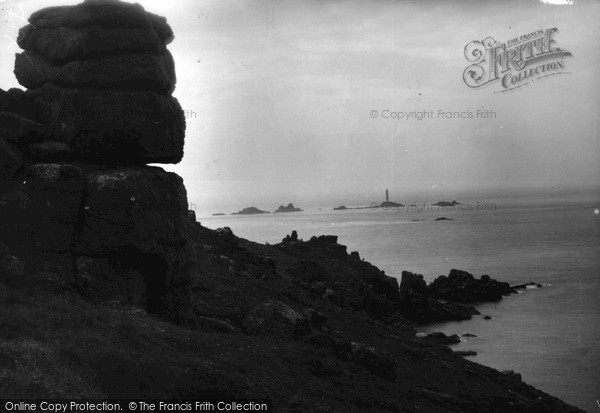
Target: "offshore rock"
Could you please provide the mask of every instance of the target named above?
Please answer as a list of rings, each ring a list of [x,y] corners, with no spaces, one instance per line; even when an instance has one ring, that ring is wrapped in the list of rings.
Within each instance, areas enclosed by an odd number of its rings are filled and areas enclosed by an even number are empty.
[[[492,279],[487,275],[483,275],[480,279],[476,279],[473,275],[465,271],[452,269],[447,277],[441,275],[433,281],[427,288],[430,296],[445,300],[466,303],[470,303],[501,300],[503,296],[516,292],[508,283],[499,281]]]

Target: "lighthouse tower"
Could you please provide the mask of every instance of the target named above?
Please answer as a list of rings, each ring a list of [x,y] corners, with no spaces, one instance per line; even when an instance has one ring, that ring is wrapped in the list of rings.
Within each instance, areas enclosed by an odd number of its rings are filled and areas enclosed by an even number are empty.
[[[386,197],[385,201],[388,202],[389,202],[389,193],[387,188],[386,191]]]

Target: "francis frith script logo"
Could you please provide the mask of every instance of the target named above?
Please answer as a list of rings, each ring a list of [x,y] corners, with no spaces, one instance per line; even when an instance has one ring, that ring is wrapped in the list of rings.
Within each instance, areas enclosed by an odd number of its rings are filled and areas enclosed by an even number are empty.
[[[488,37],[480,41],[473,41],[467,44],[464,50],[465,57],[471,64],[464,70],[463,77],[465,84],[472,88],[478,88],[488,84],[499,83],[502,92],[519,88],[528,84],[534,80],[567,72],[566,71],[564,58],[572,55],[569,51],[557,47],[554,36],[558,30],[557,28],[549,28],[522,35],[502,43],[498,42],[493,37]]]

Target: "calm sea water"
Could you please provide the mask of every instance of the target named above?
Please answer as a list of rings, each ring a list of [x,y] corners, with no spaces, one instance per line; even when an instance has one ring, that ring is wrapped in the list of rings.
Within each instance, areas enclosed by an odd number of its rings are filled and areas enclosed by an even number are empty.
[[[436,324],[421,329],[422,334],[440,330],[447,334],[476,334],[477,338],[469,338],[457,345],[456,349],[477,351],[478,355],[470,360],[501,370],[514,370],[521,373],[526,382],[587,411],[600,411],[597,401],[600,397],[600,232],[600,199],[558,200],[548,199],[493,200],[494,208],[477,210],[477,201],[470,202],[474,209],[437,210],[435,206],[420,212],[414,210],[357,210],[333,211],[329,208],[315,209],[297,213],[250,216],[207,217],[199,219],[208,228],[229,226],[236,235],[257,242],[277,243],[293,230],[297,230],[300,238],[309,239],[312,235],[333,234],[339,236],[339,242],[394,277],[400,278],[402,270],[422,273],[428,282],[454,268],[465,270],[477,276],[484,274],[513,284],[534,281],[548,286],[508,297],[498,304],[480,305],[479,311],[492,317],[488,322],[479,317],[469,321]],[[455,221],[433,221],[442,215]]]

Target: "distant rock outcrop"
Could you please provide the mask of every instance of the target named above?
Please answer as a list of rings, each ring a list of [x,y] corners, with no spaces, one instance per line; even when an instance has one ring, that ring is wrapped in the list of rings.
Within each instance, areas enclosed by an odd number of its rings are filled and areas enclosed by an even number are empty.
[[[262,214],[268,214],[269,212],[261,210],[255,207],[247,207],[242,210],[236,213],[232,213],[232,215],[243,215]]]
[[[178,163],[183,155],[185,119],[178,101],[172,95],[176,80],[173,58],[165,47],[174,37],[165,18],[146,12],[141,5],[109,0],[86,0],[79,5],[47,8],[32,14],[28,25],[19,31],[18,44],[26,51],[17,55],[14,71],[18,81],[30,90],[0,91],[0,176],[3,180],[0,190],[0,238],[14,250],[23,254],[68,254],[73,262],[72,275],[81,292],[95,300],[116,299],[176,318],[184,316],[188,308],[190,270],[189,224],[186,192],[181,177],[146,163]]]
[[[451,201],[440,201],[436,203],[432,204],[435,206],[446,207],[451,206],[462,205],[462,203],[458,202],[455,200]]]
[[[299,208],[295,208],[293,204],[291,203],[290,203],[286,206],[280,205],[278,209],[275,211],[273,212],[278,213],[295,212],[299,212],[303,211],[303,210]]]
[[[403,204],[391,201],[385,201],[380,204],[380,207],[384,209],[391,208],[400,208],[405,206]]]

